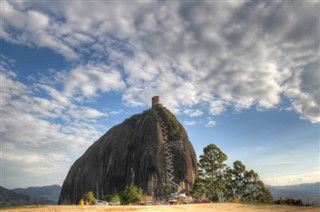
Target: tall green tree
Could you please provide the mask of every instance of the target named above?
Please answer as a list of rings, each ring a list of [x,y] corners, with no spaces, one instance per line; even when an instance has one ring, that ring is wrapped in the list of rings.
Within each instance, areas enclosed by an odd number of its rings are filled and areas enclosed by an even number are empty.
[[[200,156],[199,165],[200,170],[199,171],[199,175],[198,184],[203,185],[197,191],[197,195],[201,195],[201,189],[204,196],[213,201],[221,201],[223,198],[223,193],[225,189],[224,169],[227,166],[223,163],[227,160],[227,156],[214,144],[211,144],[203,149],[204,154]]]
[[[202,199],[202,198],[204,195],[205,194],[206,180],[200,172],[202,171],[200,169],[198,175],[196,178],[193,186],[192,193],[191,193],[194,198],[197,199]]]
[[[226,199],[230,200],[235,197],[242,201],[250,202],[271,203],[272,201],[272,196],[269,190],[265,187],[263,183],[259,178],[258,174],[254,170],[247,171],[245,165],[240,161],[238,160],[233,163],[233,169],[228,169],[226,173]]]
[[[246,168],[244,164],[240,161],[238,160],[233,163],[233,169],[231,170],[232,176],[231,180],[231,184],[233,188],[234,196],[240,199],[244,193],[246,188],[245,181]],[[227,180],[230,181],[230,179]]]

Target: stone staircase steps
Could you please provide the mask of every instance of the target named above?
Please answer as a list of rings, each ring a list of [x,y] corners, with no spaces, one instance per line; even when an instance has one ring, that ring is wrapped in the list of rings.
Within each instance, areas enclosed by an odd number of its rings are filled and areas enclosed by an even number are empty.
[[[156,118],[160,126],[163,139],[164,139],[164,143],[160,145],[159,149],[160,148],[163,148],[164,150],[166,165],[166,172],[167,182],[174,190],[178,190],[177,191],[175,194],[179,193],[181,189],[179,185],[174,182],[174,178],[173,174],[174,170],[173,163],[173,155],[171,149],[170,141],[168,139],[168,129],[164,122],[161,118],[156,110],[153,110]]]

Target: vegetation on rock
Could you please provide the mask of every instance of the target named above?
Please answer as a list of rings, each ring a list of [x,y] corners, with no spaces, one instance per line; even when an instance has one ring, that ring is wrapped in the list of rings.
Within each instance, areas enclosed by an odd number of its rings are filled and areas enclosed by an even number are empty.
[[[165,107],[160,104],[159,104],[155,106],[155,109],[158,111],[161,118],[168,123],[169,131],[170,132],[169,136],[171,139],[175,139],[180,136],[178,134],[182,127],[178,120],[177,119],[174,114],[173,114]]]

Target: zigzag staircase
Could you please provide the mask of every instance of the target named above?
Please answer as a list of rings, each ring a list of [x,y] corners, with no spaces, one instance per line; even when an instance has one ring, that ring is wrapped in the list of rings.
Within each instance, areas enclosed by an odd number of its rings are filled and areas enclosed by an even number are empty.
[[[174,194],[175,195],[176,195],[181,191],[181,187],[176,183],[174,182],[174,178],[173,171],[174,173],[173,160],[173,156],[170,143],[168,136],[168,129],[161,117],[159,116],[158,111],[154,110],[153,110],[157,121],[159,122],[163,139],[164,139],[164,143],[159,147],[164,149],[164,150],[166,165],[166,173],[167,183],[172,189],[176,191]]]

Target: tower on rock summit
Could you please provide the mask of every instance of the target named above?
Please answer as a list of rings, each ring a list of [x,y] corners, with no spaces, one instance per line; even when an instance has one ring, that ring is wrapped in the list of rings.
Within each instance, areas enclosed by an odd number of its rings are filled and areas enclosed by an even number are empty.
[[[160,97],[158,96],[153,96],[152,99],[152,108],[153,108],[158,104],[160,104]]]
[[[70,169],[63,184],[59,199],[59,204],[78,204],[79,200],[82,199],[87,192],[92,191],[97,198],[101,198],[109,194],[118,194],[122,192],[126,186],[133,184],[143,189],[146,194],[155,196],[157,198],[166,198],[173,194],[191,191],[198,170],[197,163],[197,156],[185,130],[173,114],[161,104],[159,95],[152,97],[152,109],[147,110],[140,114],[136,114],[117,125],[112,128],[89,147],[85,153],[78,159],[74,163]]]

